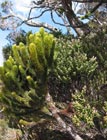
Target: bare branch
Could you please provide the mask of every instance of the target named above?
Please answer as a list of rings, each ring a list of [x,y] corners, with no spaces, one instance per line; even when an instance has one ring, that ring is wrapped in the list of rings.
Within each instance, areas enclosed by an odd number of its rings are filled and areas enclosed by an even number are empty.
[[[102,1],[98,3],[90,12],[90,13],[94,13],[103,3]]]
[[[61,18],[64,23],[65,28],[66,27],[68,34],[71,34],[71,27],[67,20],[66,19],[63,15],[64,14],[60,14],[57,10],[56,13],[60,18],[61,16]]]
[[[12,17],[13,17],[15,16],[11,14],[6,16],[5,16],[1,18],[3,20],[8,19]]]
[[[71,0],[72,2],[85,3],[94,3],[92,2],[97,3],[98,3],[102,1],[102,3],[107,3],[107,0]]]
[[[76,32],[78,36],[82,36],[81,35],[89,33],[89,29],[88,25],[83,23],[83,22],[78,19],[72,8],[72,5],[71,0],[62,0],[62,6],[64,7],[64,11],[65,15],[67,18],[71,26]],[[78,28],[81,26],[83,28]]]
[[[83,140],[76,132],[73,128],[73,127],[70,123],[70,125],[65,123],[59,115],[58,113],[59,111],[56,107],[54,102],[53,101],[53,100],[50,94],[49,93],[48,91],[46,98],[46,101],[50,111],[51,111],[51,112],[53,116],[57,121],[60,126],[62,127],[62,131],[67,132],[71,135],[72,138],[73,136],[74,140]]]
[[[26,19],[26,18],[20,15],[16,14],[12,12],[10,12],[12,13],[6,16],[2,17],[3,20],[8,19],[12,17],[19,19],[21,22],[22,23],[17,23],[17,27],[16,28],[19,26],[20,26],[25,23],[26,24],[33,27],[43,27],[51,31],[53,31],[57,32],[58,30],[58,29],[46,23],[33,21],[30,19],[37,18],[35,17],[28,19]],[[43,14],[43,13],[42,12],[42,14]]]
[[[28,20],[29,21],[25,20],[27,21],[22,22],[25,23],[30,26],[35,27],[43,27],[51,31],[56,31],[54,32],[60,31],[58,29],[46,23],[40,22],[36,22]]]
[[[75,13],[76,8],[78,4],[84,4],[85,6],[86,7],[82,10],[86,12],[85,13],[89,13],[89,12],[93,14],[93,16],[94,18],[94,14],[93,13],[104,3],[107,3],[107,0],[35,0],[37,1],[32,1],[32,5],[30,5],[29,14],[28,12],[28,17],[22,17],[22,15],[16,14],[12,11],[12,8],[8,8],[8,15],[3,17],[1,15],[1,19],[6,20],[5,24],[5,28],[8,28],[9,25],[7,24],[13,20],[14,20],[14,24],[11,24],[11,26],[11,27],[15,25],[16,28],[24,23],[30,26],[37,27],[43,27],[47,29],[52,31],[56,31],[56,28],[48,24],[48,21],[45,23],[41,21],[42,22],[38,22],[35,20],[43,16],[45,12],[50,12],[51,19],[53,23],[57,24],[63,27],[64,27],[64,25],[69,33],[71,28],[72,29],[73,28],[77,34],[79,36],[88,34],[91,30],[89,26],[85,23],[80,20],[82,19],[78,17]],[[61,23],[56,20],[55,21],[54,13],[53,15],[54,11],[58,16],[58,17],[62,19],[62,23]],[[32,14],[33,10],[40,10],[40,11],[39,15],[35,16],[37,15]],[[92,4],[91,10],[90,11],[87,7],[88,3],[90,6],[91,2]],[[75,4],[77,5],[73,6],[72,2],[76,2]],[[85,17],[83,14],[84,19],[87,18],[87,14],[86,15]],[[3,21],[1,21],[2,26],[3,28]],[[92,6],[95,5],[94,7]],[[5,14],[7,14],[6,12]]]
[[[27,20],[28,18],[29,20],[32,10],[42,8],[40,9],[45,8],[45,5],[40,6],[42,5],[38,6],[35,6],[31,7],[29,12]],[[49,8],[49,7],[48,6],[48,8]]]
[[[53,16],[53,12],[51,10],[51,18],[54,23],[62,26],[64,26],[66,25],[55,21],[55,20]],[[70,25],[69,24],[69,26],[70,26]]]
[[[31,18],[30,17],[26,20],[30,20],[35,19],[40,17],[46,12],[50,11],[50,9],[47,9],[43,11],[37,16],[35,16]]]

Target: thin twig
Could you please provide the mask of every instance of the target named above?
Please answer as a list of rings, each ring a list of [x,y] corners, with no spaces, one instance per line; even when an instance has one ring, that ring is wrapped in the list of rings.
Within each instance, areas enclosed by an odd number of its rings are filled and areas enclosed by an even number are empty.
[[[51,18],[54,23],[57,24],[61,26],[65,26],[66,25],[55,21],[53,16],[53,12],[51,10]]]

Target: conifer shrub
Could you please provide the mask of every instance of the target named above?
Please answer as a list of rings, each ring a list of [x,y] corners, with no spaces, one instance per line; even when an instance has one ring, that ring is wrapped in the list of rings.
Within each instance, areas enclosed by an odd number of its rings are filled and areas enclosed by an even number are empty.
[[[104,101],[103,112],[104,110],[103,123],[104,127],[107,128],[107,101]]]
[[[85,37],[80,39],[72,39],[59,38],[57,41],[55,49],[55,56],[54,54],[55,61],[54,65],[55,65],[54,73],[51,74],[50,81],[49,83],[52,90],[51,90],[57,101],[59,98],[56,97],[60,97],[60,101],[65,101],[71,99],[71,93],[74,93],[76,89],[80,90],[80,92],[85,85],[87,89],[86,91],[90,100],[94,100],[94,103],[97,99],[97,102],[102,102],[104,98],[106,98],[107,97],[103,90],[102,89],[103,85],[107,85],[107,70],[106,66],[107,56],[107,35],[106,37],[107,30],[99,32],[96,34],[92,33]],[[99,98],[102,100],[98,101],[98,99]],[[104,103],[103,101],[102,106]]]
[[[106,48],[105,44],[100,43],[96,45],[95,42],[99,40],[94,41],[95,36],[89,36],[89,42],[87,38],[80,40],[72,39],[74,40],[64,39],[54,39],[53,35],[46,33],[42,27],[39,32],[35,34],[30,34],[27,39],[26,45],[19,43],[19,45],[13,45],[12,49],[12,53],[9,57],[4,63],[3,67],[0,67],[0,78],[3,82],[3,86],[0,95],[0,101],[3,105],[6,113],[10,116],[25,119],[29,119],[33,122],[32,116],[39,120],[40,116],[38,116],[41,110],[45,104],[45,96],[47,92],[48,88],[51,95],[56,103],[57,107],[64,108],[66,103],[73,102],[73,104],[75,111],[73,115],[72,120],[75,125],[80,127],[85,125],[84,130],[89,129],[95,127],[94,125],[93,118],[97,116],[103,118],[101,122],[103,124],[102,128],[107,126],[107,116],[106,114],[107,110],[105,98],[107,97],[106,94],[107,90],[103,90],[101,86],[106,87],[107,79],[107,74],[106,67],[104,59],[106,60]],[[29,118],[27,118],[26,114],[29,114]],[[103,46],[104,44],[104,50],[101,50]],[[101,112],[102,108],[104,113]],[[103,95],[101,92],[103,91]]]
[[[0,68],[0,77],[3,82],[4,85],[0,94],[0,102],[4,103],[5,109],[5,113],[6,111],[9,115],[16,116],[22,116],[27,113],[29,113],[29,114],[34,111],[40,110],[43,106],[45,102],[45,96],[47,92],[47,78],[48,72],[52,65],[54,52],[55,42],[53,35],[51,35],[46,32],[45,32],[43,28],[41,28],[39,32],[35,34],[30,34],[28,38],[27,39],[27,43],[25,46],[24,44],[20,42],[19,45],[13,45],[12,48],[12,55],[5,61],[3,66],[1,67]]]
[[[87,53],[84,52],[83,48],[79,42],[75,42],[75,43],[68,41],[65,43],[64,41],[59,44],[58,45],[57,50],[58,48],[58,52],[56,52],[56,66],[55,71],[58,76],[58,77],[61,81],[67,83],[65,82],[69,82],[72,79],[78,80],[76,79],[86,79],[87,77],[90,78],[90,77],[95,71],[98,65],[96,59],[97,58],[93,56],[89,57],[88,58]]]
[[[79,127],[83,126],[83,131],[86,131],[87,129],[89,130],[90,128],[94,128],[94,124],[93,119],[96,117],[100,118],[100,115],[98,111],[93,104],[93,106],[92,106],[89,101],[86,95],[86,87],[85,85],[81,91],[76,90],[72,97],[74,98],[72,99],[73,101],[72,103],[75,110],[75,114],[73,115],[72,120],[75,125]]]
[[[59,100],[64,101],[71,101],[71,93],[72,95],[75,91],[75,89],[77,89],[81,91],[85,84],[89,86],[90,81],[93,80],[95,75],[96,75],[96,71],[98,67],[98,63],[95,56],[91,56],[89,57],[87,53],[84,51],[84,47],[82,46],[80,41],[76,40],[71,41],[71,40],[62,39],[58,39],[56,44],[54,56],[54,68],[53,72],[49,78],[50,82],[49,83],[51,91],[50,91],[58,102]],[[60,98],[57,98],[58,97]]]

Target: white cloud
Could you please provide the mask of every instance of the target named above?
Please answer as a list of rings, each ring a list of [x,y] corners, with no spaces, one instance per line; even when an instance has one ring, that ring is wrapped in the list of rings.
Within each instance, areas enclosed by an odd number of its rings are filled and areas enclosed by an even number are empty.
[[[32,2],[31,4],[32,0],[23,0],[25,1],[21,0],[11,0],[13,4],[13,6],[14,12],[23,17],[27,17],[29,13],[31,6],[32,8]],[[36,10],[32,10],[31,14],[33,17],[36,13],[37,15],[40,14],[38,11],[39,10],[34,9]]]
[[[14,9],[18,12],[20,12],[24,14],[27,14],[28,10],[29,12],[31,1],[33,0],[23,0],[25,1],[21,0],[14,0],[13,2],[12,0],[14,7]]]
[[[74,2],[73,3],[73,9],[76,14],[77,14],[78,11],[81,7],[80,8],[81,4],[80,3]]]
[[[2,47],[0,47],[0,66],[4,65],[3,64],[3,56],[2,51]]]
[[[21,12],[28,12],[28,11],[30,7],[31,1],[33,0],[9,0],[12,2],[14,9],[15,10]],[[0,4],[5,1],[6,0],[0,0]]]

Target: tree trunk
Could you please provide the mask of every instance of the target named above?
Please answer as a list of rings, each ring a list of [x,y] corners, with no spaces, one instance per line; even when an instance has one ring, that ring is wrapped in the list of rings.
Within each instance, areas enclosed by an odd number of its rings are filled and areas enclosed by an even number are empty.
[[[72,9],[72,1],[70,0],[62,0],[62,4],[64,11],[65,14],[67,18],[69,23],[71,26],[76,32],[78,36],[80,36],[86,34],[90,32],[89,26],[88,25],[83,23],[83,22],[78,19],[76,15]]]

